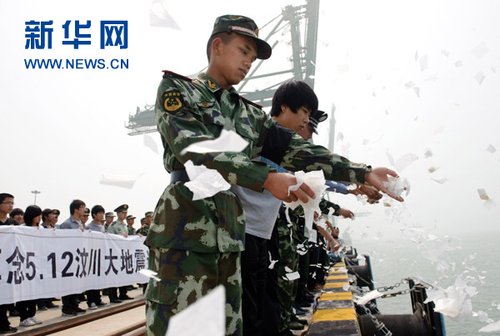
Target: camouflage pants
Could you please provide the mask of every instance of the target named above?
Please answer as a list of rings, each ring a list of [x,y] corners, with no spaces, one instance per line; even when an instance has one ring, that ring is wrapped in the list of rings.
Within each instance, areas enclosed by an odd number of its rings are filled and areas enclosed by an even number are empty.
[[[165,335],[170,318],[209,292],[220,284],[224,285],[226,292],[226,335],[240,336],[242,332],[240,252],[220,253],[197,253],[192,251],[171,249],[150,248],[149,263],[149,268],[157,272],[161,282],[151,279],[146,289],[146,327],[147,335]]]
[[[287,267],[294,272],[298,270],[298,257],[296,245],[292,238],[292,233],[293,227],[280,223],[277,227],[279,243],[279,262],[276,264],[278,277],[278,297],[280,304],[280,311],[281,315],[279,332],[289,329],[289,327],[293,313],[292,305],[294,300],[297,287],[297,280],[291,281],[286,278],[286,273],[288,273],[285,267]]]

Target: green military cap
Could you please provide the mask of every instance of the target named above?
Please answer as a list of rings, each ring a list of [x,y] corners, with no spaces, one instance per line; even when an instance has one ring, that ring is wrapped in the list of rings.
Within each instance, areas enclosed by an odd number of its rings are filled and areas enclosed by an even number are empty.
[[[105,217],[115,217],[115,216],[114,212],[106,212],[105,215]]]
[[[149,211],[145,213],[145,217],[152,217],[153,215],[153,211]]]
[[[317,134],[318,134],[317,129],[318,124],[321,122],[326,120],[328,116],[329,115],[325,112],[320,110],[317,110],[312,112],[309,118],[309,124],[311,127],[313,132]]]
[[[132,215],[128,215],[126,218],[126,220],[129,220],[137,218],[136,217]]]
[[[85,215],[89,216],[90,214],[90,209],[89,208],[85,208],[84,212],[84,216]]]
[[[265,41],[259,38],[258,37],[259,30],[255,22],[251,19],[247,17],[239,15],[225,15],[218,17],[215,21],[213,29],[211,36],[218,33],[227,32],[227,33],[232,32],[238,33],[238,34],[250,37],[256,42],[257,46],[257,58],[262,59],[267,59],[271,56],[272,52],[271,46]]]
[[[127,204],[123,204],[119,206],[115,209],[113,210],[117,213],[122,212],[126,212],[128,210],[128,206]]]

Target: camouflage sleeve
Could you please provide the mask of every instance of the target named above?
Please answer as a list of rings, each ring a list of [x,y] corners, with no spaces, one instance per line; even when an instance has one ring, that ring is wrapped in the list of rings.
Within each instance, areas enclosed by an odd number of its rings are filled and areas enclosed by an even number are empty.
[[[319,207],[322,213],[325,214],[329,214],[331,208],[335,209],[333,215],[338,216],[340,215],[339,209],[340,211],[340,206],[324,198],[323,197],[319,204]]]
[[[305,170],[303,171],[323,170],[326,179],[331,180],[357,183],[361,184],[365,182],[364,174],[371,170],[371,167],[364,164],[354,163],[346,158],[333,153],[326,148],[322,146],[312,144],[304,140],[298,134],[294,134],[291,138],[286,152],[280,165],[284,168],[293,171]]]
[[[165,76],[158,89],[155,110],[158,131],[161,135],[165,148],[164,159],[165,166],[168,171],[182,169],[185,162],[191,159],[195,165],[204,165],[208,168],[217,170],[229,183],[239,185],[260,192],[270,170],[265,164],[250,161],[251,145],[246,148],[244,152],[198,153],[180,153],[189,145],[200,141],[216,139],[224,126],[224,118],[218,110],[212,107],[216,102],[213,96],[206,97],[190,82]]]

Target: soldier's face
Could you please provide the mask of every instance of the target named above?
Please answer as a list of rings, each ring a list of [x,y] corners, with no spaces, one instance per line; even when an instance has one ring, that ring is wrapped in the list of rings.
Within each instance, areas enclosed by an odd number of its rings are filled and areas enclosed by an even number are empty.
[[[308,140],[312,138],[313,132],[311,126],[310,127],[309,125],[305,127],[298,132],[297,132],[304,140]]]
[[[235,34],[226,44],[219,39],[214,42],[216,68],[219,72],[221,78],[216,78],[219,82],[220,85],[226,88],[230,86],[235,85],[245,78],[257,56],[257,50],[256,43],[251,38]]]

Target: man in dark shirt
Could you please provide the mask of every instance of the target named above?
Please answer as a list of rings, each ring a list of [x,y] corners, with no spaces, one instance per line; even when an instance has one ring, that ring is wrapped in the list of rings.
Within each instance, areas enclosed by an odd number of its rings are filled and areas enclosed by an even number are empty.
[[[6,193],[0,193],[0,225],[18,225],[15,221],[10,218],[8,218],[8,214],[13,210],[14,200],[14,196],[10,194]],[[16,328],[10,326],[10,323],[7,317],[7,311],[9,305],[5,304],[0,306],[0,333],[5,334],[17,332]]]

